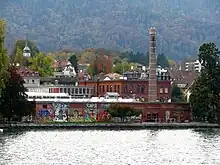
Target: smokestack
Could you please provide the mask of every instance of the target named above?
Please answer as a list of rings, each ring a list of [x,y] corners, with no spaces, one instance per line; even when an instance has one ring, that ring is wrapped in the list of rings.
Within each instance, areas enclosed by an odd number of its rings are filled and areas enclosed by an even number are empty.
[[[150,34],[149,39],[149,72],[148,89],[148,101],[151,102],[156,102],[157,100],[157,83],[156,66],[157,68],[156,59],[156,31],[155,27],[152,27],[151,29],[150,27],[149,36]]]

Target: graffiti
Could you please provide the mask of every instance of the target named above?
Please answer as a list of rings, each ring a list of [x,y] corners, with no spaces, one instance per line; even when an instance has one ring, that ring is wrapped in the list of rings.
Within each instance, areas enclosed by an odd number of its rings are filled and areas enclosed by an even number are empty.
[[[69,109],[68,114],[68,121],[71,122],[83,122],[84,121],[83,117],[83,113],[81,112],[84,110],[78,109]]]
[[[97,106],[97,104],[91,103],[87,103],[85,109],[84,116],[84,120],[87,122],[95,122],[97,119],[97,115],[99,112]]]
[[[67,121],[67,120],[68,104],[66,103],[59,103],[55,102],[54,104],[53,102],[54,117],[54,121],[58,122],[62,122]]]

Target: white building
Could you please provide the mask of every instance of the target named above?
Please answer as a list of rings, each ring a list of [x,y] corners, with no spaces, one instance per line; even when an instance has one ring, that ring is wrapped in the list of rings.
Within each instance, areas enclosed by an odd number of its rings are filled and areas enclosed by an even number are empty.
[[[186,71],[190,71],[194,70],[198,72],[201,72],[202,65],[201,64],[199,61],[200,60],[195,60],[197,61],[185,62],[185,69]]]

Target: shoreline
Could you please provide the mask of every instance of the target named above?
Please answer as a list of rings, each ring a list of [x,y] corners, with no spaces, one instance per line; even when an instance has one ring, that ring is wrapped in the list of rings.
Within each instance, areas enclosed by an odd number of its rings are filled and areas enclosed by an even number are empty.
[[[151,128],[158,129],[183,129],[204,128],[220,128],[220,125],[216,124],[202,123],[52,123],[46,124],[26,123],[19,123],[15,124],[0,124],[0,129],[3,129],[4,131],[11,130],[55,130],[60,129],[85,130],[83,129],[90,130],[113,130],[111,129],[120,130],[132,130],[149,129],[153,129]]]

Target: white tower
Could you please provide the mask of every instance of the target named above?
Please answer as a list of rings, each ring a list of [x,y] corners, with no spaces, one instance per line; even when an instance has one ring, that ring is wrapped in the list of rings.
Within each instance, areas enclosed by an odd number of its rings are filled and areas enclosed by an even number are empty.
[[[25,46],[23,50],[23,56],[26,57],[31,57],[31,51],[29,47],[28,48],[27,35],[26,37],[26,41]]]

